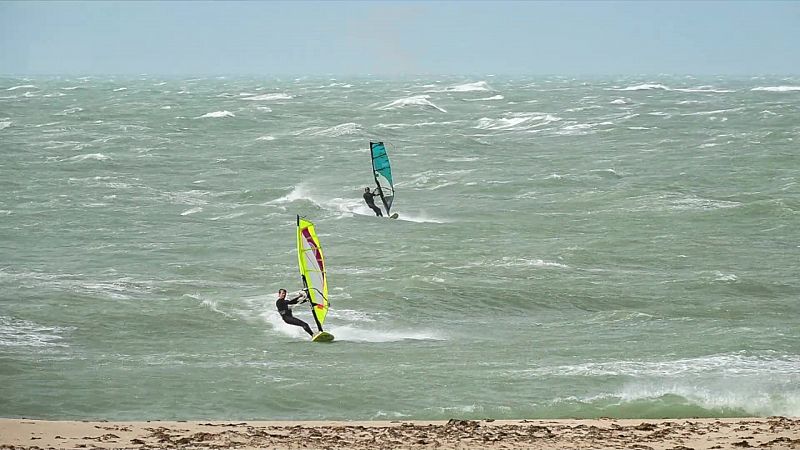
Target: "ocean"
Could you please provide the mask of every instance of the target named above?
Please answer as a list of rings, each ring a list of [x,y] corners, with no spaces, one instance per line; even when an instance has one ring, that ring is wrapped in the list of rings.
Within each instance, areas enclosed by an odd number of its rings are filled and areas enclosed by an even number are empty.
[[[381,420],[470,418],[717,417],[800,415],[800,77],[583,77],[434,76],[401,78],[263,77],[170,78],[143,76],[0,77],[0,416],[51,419]],[[277,289],[301,289],[295,246],[296,214],[314,221],[327,259],[331,307],[325,328],[337,337],[333,344],[311,344],[302,329],[283,324],[274,307]],[[397,220],[375,217],[360,198],[365,186],[373,186],[369,141],[386,141],[395,179]],[[310,322],[304,306],[294,315]]]

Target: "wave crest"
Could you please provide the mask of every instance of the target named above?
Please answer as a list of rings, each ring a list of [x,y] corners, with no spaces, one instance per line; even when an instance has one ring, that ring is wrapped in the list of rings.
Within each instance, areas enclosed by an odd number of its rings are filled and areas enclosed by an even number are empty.
[[[437,110],[446,114],[447,111],[429,101],[430,96],[426,95],[418,95],[416,96],[409,97],[396,100],[384,106],[377,108],[380,110],[388,110],[408,107],[411,106],[415,106]]]
[[[203,118],[215,118],[236,117],[233,113],[226,110],[222,111],[218,111],[207,113],[201,116],[197,117],[198,119]]]

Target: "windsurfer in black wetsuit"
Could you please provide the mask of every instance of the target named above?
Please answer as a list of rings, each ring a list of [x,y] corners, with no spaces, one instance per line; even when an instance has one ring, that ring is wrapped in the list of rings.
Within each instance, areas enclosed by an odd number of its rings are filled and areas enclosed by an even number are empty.
[[[379,196],[379,192],[371,193],[369,187],[365,187],[365,192],[363,195],[363,197],[368,206],[376,213],[376,216],[383,217],[381,209],[376,206],[374,201],[374,197]]]
[[[290,305],[294,305],[300,303],[305,303],[307,300],[306,292],[302,292],[290,300],[286,300],[287,291],[284,289],[279,289],[278,294],[278,298],[276,302],[276,306],[280,314],[283,321],[288,324],[302,327],[309,335],[313,337],[314,333],[307,323],[293,316]],[[298,301],[303,298],[302,302]]]

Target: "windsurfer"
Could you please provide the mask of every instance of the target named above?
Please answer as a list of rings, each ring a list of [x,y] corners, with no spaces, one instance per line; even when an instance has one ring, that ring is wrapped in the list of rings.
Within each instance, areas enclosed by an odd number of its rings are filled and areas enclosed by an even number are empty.
[[[379,196],[379,192],[371,193],[369,187],[365,187],[365,192],[363,195],[363,197],[368,206],[376,213],[376,216],[383,217],[381,209],[376,206],[374,201],[374,197]]]
[[[294,297],[290,300],[286,300],[287,291],[284,289],[279,289],[278,294],[278,298],[276,302],[276,306],[280,314],[283,321],[288,324],[302,327],[312,338],[314,334],[313,332],[307,323],[293,316],[290,305],[295,305],[299,303],[304,303],[308,300],[305,292],[301,291],[298,295]],[[303,302],[299,300],[303,298]]]

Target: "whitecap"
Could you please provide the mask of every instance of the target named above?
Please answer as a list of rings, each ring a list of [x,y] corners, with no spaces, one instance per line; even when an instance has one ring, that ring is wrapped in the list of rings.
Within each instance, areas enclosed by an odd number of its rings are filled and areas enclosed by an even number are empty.
[[[734,274],[725,274],[719,271],[715,272],[715,281],[732,282],[737,281],[738,277]]]
[[[536,267],[545,268],[543,267],[569,268],[569,266],[561,263],[539,259],[515,258],[503,257],[501,261],[496,263],[495,265],[503,267],[518,267],[523,266]]]
[[[37,86],[28,84],[29,85],[24,85],[14,86],[6,89],[6,91],[12,91],[20,89],[29,89],[33,88],[34,89],[38,89],[38,87]]]
[[[672,89],[662,84],[646,83],[645,84],[641,84],[627,87],[623,88],[616,88],[610,90],[621,91],[636,91],[657,90],[661,90],[668,91]]]
[[[9,121],[0,121],[0,130],[2,130],[11,126],[13,122]]]
[[[197,213],[202,211],[204,209],[201,207],[195,207],[190,209],[189,209],[180,213],[181,216],[185,216]]]
[[[99,153],[93,153],[91,154],[86,154],[78,155],[71,157],[66,160],[71,161],[77,161],[94,160],[101,161],[110,160],[111,158],[103,154]]]
[[[724,109],[709,111],[703,111],[690,113],[680,114],[686,116],[690,116],[713,115],[726,113],[740,111],[744,109],[743,107],[737,107],[739,108]]]
[[[117,88],[112,91],[114,92],[118,92],[125,91],[129,88],[125,87],[119,87],[121,88]]]
[[[264,136],[263,136],[256,138],[256,141],[270,141],[275,140],[275,137],[268,135]]]
[[[471,92],[490,91],[491,89],[485,81],[477,81],[479,82],[468,83],[451,86],[443,89],[437,90],[431,90],[427,92]]]
[[[791,92],[800,91],[800,86],[789,86],[784,85],[780,86],[776,86],[756,87],[751,89],[751,91],[779,92]]]
[[[251,96],[247,96],[243,98],[243,100],[256,101],[265,101],[284,100],[288,100],[293,98],[293,96],[285,93],[269,93],[271,94],[266,94]],[[244,94],[247,95],[252,95],[250,94]]]
[[[327,128],[317,127],[307,128],[295,134],[298,135],[325,136],[330,137],[337,137],[345,135],[350,135],[362,133],[362,129],[360,125],[355,123],[346,123]]]
[[[66,329],[57,327],[44,326],[27,320],[17,319],[2,316],[0,319],[0,347],[67,347],[68,345],[62,342],[63,338],[61,335]]]
[[[418,106],[437,110],[446,114],[447,111],[439,107],[428,100],[431,97],[427,95],[418,95],[415,96],[399,99],[392,102],[384,106],[377,108],[380,110],[385,110],[403,108],[411,106]]]
[[[471,102],[478,101],[482,101],[501,100],[505,98],[500,94],[489,97],[474,99],[463,99],[461,100]]]
[[[546,125],[550,123],[563,120],[559,117],[544,113],[511,113],[502,118],[494,119],[485,117],[478,120],[478,124],[473,128],[485,130],[512,131],[523,131]]]
[[[677,88],[673,89],[674,91],[690,93],[731,93],[736,92],[735,90],[721,89],[717,89],[710,86],[701,86],[696,88]]]
[[[201,116],[197,117],[198,119],[201,118],[217,118],[234,117],[236,116],[232,113],[226,110],[222,111],[218,111],[207,113]]]

